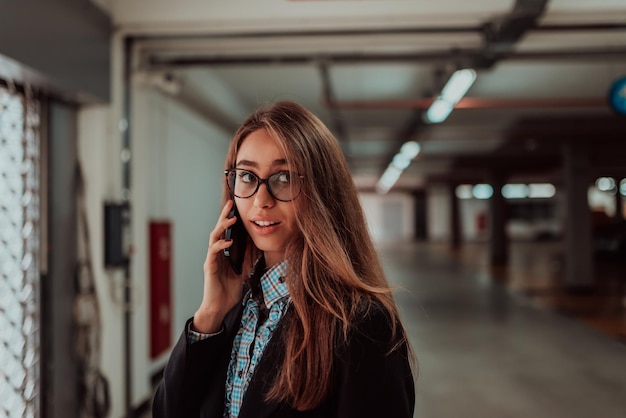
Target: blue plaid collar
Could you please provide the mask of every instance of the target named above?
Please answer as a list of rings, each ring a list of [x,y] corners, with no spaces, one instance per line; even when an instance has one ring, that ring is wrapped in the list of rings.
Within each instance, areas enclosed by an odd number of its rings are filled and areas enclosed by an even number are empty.
[[[289,290],[285,279],[287,272],[288,261],[284,260],[265,271],[259,280],[265,306],[270,310],[273,304],[282,299],[289,296]],[[258,274],[265,268],[265,263],[262,256],[256,263],[251,273],[248,278],[249,281],[256,280],[253,275]],[[243,300],[244,305],[252,296],[252,291],[249,290]]]
[[[266,307],[270,310],[274,303],[283,298],[289,296],[289,292],[285,277],[286,277],[288,262],[285,260],[271,267],[261,278],[261,286]]]

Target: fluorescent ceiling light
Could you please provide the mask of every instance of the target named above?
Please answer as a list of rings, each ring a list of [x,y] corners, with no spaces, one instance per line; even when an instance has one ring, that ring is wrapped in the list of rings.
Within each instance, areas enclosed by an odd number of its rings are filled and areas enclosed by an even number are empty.
[[[379,180],[376,186],[376,189],[379,194],[386,194],[396,182],[404,170],[408,168],[414,158],[419,154],[421,147],[419,143],[415,141],[408,141],[403,144],[399,152],[396,154],[386,170]]]
[[[467,92],[473,84],[476,79],[476,72],[472,69],[464,69],[454,72],[442,90],[441,97],[444,100],[456,104]]]
[[[518,199],[527,198],[529,193],[529,187],[525,184],[507,184],[502,187],[501,192],[503,197],[507,199]]]
[[[392,164],[397,168],[401,170],[405,170],[410,165],[411,161],[411,159],[404,155],[399,153],[395,155],[392,161]]]
[[[472,194],[475,199],[488,199],[492,197],[494,192],[493,188],[491,185],[487,184],[476,184],[472,189]]]
[[[444,101],[438,97],[429,108],[426,113],[425,118],[426,122],[431,123],[439,123],[444,121],[452,111],[454,107],[454,104]]]
[[[402,146],[399,153],[405,156],[411,160],[415,158],[419,153],[421,149],[421,147],[419,143],[415,141],[406,141]]]
[[[403,171],[392,164],[390,164],[376,185],[376,189],[379,194],[386,194],[396,182],[399,178]]]
[[[611,191],[615,189],[616,187],[616,183],[614,179],[610,177],[601,177],[596,180],[596,187],[601,191]]]
[[[555,196],[556,192],[555,186],[549,183],[543,184],[529,184],[529,198],[551,198]]]
[[[456,197],[460,199],[471,199],[472,197],[472,185],[467,184],[463,184],[456,187],[455,192]]]
[[[468,91],[476,79],[476,72],[472,69],[462,69],[454,72],[444,87],[439,97],[435,100],[426,113],[424,118],[427,123],[439,123],[445,120],[458,102]]]

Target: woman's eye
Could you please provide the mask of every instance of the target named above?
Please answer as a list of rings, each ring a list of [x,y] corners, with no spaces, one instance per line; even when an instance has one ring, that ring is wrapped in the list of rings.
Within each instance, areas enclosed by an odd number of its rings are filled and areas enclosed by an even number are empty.
[[[253,174],[249,172],[241,172],[239,176],[242,182],[247,183],[252,183],[256,181],[256,176]]]
[[[282,172],[277,174],[276,181],[279,183],[289,183],[290,181],[290,173],[286,172]]]

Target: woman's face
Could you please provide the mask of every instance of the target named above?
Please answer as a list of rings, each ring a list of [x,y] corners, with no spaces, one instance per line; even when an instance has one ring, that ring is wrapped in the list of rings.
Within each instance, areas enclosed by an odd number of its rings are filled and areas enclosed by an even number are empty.
[[[295,218],[296,201],[285,202],[277,200],[268,192],[267,184],[261,184],[256,193],[248,198],[235,198],[238,210],[246,229],[257,248],[264,252],[266,264],[269,267],[283,260],[287,242],[298,233]],[[243,140],[236,157],[236,164],[235,168],[247,170],[261,179],[265,179],[278,172],[289,170],[288,163],[277,143],[264,128],[251,133]]]

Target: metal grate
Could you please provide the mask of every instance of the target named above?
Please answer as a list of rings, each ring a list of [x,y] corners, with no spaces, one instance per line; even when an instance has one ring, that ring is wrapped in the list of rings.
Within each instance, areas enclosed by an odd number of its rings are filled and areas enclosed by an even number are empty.
[[[39,416],[40,373],[39,268],[39,110],[38,101],[26,100],[24,96],[0,87],[0,418],[34,417]]]

